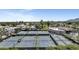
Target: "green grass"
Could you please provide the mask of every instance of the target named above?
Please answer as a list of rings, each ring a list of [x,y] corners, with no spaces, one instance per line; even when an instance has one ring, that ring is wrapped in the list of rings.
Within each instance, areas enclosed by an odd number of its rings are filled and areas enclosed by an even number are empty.
[[[45,49],[48,50],[79,50],[79,45],[70,45],[62,46],[64,45],[60,45],[53,47],[51,46]],[[0,50],[20,50],[17,48],[0,48]],[[36,50],[39,50],[38,46]]]
[[[79,45],[70,45],[62,46],[64,45],[59,45],[55,47],[49,47],[46,49],[51,50],[79,50]]]

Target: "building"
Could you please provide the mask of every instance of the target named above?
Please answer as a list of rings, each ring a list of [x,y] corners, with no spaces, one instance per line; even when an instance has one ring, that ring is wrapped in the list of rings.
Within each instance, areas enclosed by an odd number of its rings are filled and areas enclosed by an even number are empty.
[[[56,27],[49,27],[49,32],[56,34],[63,34],[67,32],[63,29]]]
[[[5,34],[9,36],[15,33],[15,28],[13,27],[6,27],[4,30]]]

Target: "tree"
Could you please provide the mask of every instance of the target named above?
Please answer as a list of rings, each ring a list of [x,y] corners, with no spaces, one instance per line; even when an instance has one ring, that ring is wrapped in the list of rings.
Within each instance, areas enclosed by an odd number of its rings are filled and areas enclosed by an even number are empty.
[[[41,27],[42,29],[43,27],[43,20],[40,21]]]
[[[50,23],[51,22],[47,21],[47,25],[49,28]]]

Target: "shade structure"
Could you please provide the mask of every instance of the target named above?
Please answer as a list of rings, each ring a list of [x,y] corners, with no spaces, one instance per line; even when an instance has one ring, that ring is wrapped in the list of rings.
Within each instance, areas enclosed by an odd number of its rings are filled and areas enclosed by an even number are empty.
[[[0,41],[0,48],[43,48],[54,47],[58,45],[65,45],[63,46],[67,45],[71,45],[74,43],[72,42],[63,36],[61,35],[52,34],[47,31],[19,31],[21,32],[17,33],[17,35],[13,36],[10,37],[5,40],[4,39],[1,43]],[[57,44],[56,45],[56,43],[57,43]]]
[[[56,41],[58,45],[73,45],[73,42],[64,37],[60,35],[53,34],[53,36],[51,33],[51,35],[55,41]]]
[[[27,47],[25,48],[32,47],[44,47],[55,46],[55,45],[51,38],[49,37],[51,36],[25,36],[20,43],[19,43],[14,47],[19,47],[17,48],[23,47]]]
[[[18,33],[16,34],[18,35],[49,35],[49,32],[47,31],[22,31]]]
[[[23,37],[24,36],[13,36],[15,37],[10,37],[5,40],[4,41],[0,43],[0,48],[10,48],[14,47],[14,46],[17,42],[17,41]]]

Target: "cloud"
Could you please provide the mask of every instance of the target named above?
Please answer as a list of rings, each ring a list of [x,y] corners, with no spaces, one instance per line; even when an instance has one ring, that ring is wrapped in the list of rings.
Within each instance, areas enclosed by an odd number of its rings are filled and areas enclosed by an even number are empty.
[[[38,21],[39,19],[39,18],[33,15],[29,14],[30,12],[31,14],[32,9],[20,9],[12,10],[14,9],[10,10],[0,10],[0,14],[1,12],[0,17],[0,21],[9,21],[7,22],[12,21]]]

